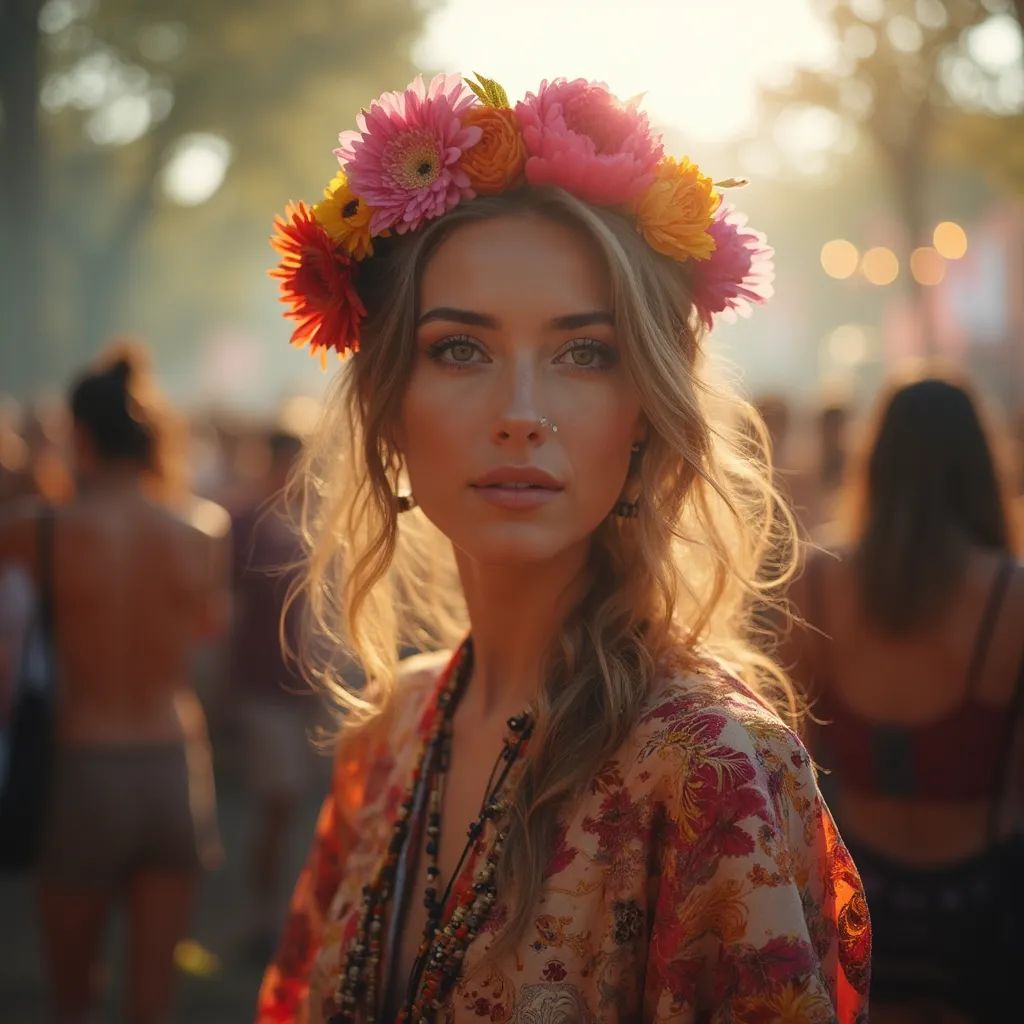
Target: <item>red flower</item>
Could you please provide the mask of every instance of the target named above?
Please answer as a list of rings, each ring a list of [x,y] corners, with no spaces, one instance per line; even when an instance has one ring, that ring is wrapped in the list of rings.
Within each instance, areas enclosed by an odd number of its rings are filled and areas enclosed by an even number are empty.
[[[333,241],[315,217],[312,210],[301,203],[287,206],[284,217],[275,218],[275,235],[270,239],[272,247],[282,255],[281,264],[269,273],[280,280],[281,300],[292,308],[284,315],[299,322],[291,337],[291,344],[301,347],[308,344],[314,355],[319,349],[322,364],[326,365],[326,350],[333,349],[340,355],[359,350],[360,323],[366,311],[355,289],[353,278],[354,263],[344,248]]]

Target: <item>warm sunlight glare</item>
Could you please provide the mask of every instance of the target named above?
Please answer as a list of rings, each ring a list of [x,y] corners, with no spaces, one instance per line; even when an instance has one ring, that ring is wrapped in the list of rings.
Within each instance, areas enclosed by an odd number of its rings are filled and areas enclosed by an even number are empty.
[[[627,5],[618,0],[527,0],[504,7],[463,0],[447,0],[428,19],[426,31],[413,55],[423,71],[456,70],[479,72],[502,83],[513,98],[535,89],[542,79],[583,77],[602,80],[623,100],[645,92],[644,106],[654,122],[663,129],[672,127],[698,139],[721,140],[737,137],[754,126],[758,83],[765,81],[781,82],[795,64],[826,66],[832,61],[834,43],[806,0],[718,0],[660,0],[635,0]]]

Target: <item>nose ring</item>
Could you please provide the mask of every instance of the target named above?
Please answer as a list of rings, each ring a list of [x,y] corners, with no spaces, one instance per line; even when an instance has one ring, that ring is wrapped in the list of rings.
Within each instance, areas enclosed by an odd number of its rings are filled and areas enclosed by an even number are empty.
[[[552,422],[547,419],[547,417],[541,417],[540,422],[541,426],[550,427],[552,433],[558,433],[558,426]]]

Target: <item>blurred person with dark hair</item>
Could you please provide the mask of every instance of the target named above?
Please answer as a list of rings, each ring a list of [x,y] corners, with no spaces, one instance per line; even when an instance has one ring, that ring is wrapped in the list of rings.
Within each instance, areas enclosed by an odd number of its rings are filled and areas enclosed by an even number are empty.
[[[43,516],[52,516],[53,626],[58,675],[57,750],[48,818],[38,865],[39,899],[45,956],[52,986],[54,1019],[69,1022],[90,1019],[100,996],[97,977],[105,927],[120,900],[127,903],[128,937],[125,1019],[137,1024],[169,1020],[176,944],[184,937],[200,873],[220,856],[207,732],[202,708],[189,680],[189,660],[197,644],[225,629],[227,614],[227,514],[217,506],[191,499],[180,490],[168,445],[173,420],[156,389],[139,349],[117,348],[75,382],[70,394],[77,495],[57,510],[35,502],[7,509],[0,519],[0,561],[25,565],[41,587],[42,559],[37,541]]]
[[[302,444],[298,435],[278,428],[263,439],[269,459],[261,488],[233,515],[232,532],[234,540],[234,618],[230,656],[233,705],[236,712],[245,783],[256,802],[256,823],[250,851],[249,878],[251,917],[248,926],[248,954],[257,962],[264,964],[274,950],[284,913],[285,857],[301,802],[314,782],[315,765],[311,737],[317,703],[310,688],[304,685],[289,655],[296,643],[296,616],[291,612],[281,625],[288,587],[302,551],[292,526],[276,504]]]
[[[795,678],[805,686],[816,719],[810,735],[812,753],[830,776],[829,802],[864,880],[873,920],[872,1021],[1004,1020],[1004,1002],[1024,961],[1021,904],[1024,858],[1016,831],[1021,810],[1020,722],[1024,648],[1024,569],[1014,557],[1008,502],[992,445],[970,390],[951,379],[930,377],[894,387],[884,396],[863,467],[853,481],[855,518],[838,558],[814,550],[792,594],[805,622],[792,636]],[[1016,934],[1004,935],[1005,911],[1016,903]]]

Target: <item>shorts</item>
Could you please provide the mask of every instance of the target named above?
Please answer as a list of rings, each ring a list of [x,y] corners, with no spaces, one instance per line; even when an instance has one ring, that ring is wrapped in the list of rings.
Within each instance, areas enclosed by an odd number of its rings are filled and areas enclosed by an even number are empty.
[[[204,743],[173,743],[158,745],[114,745],[71,747],[58,750],[39,867],[42,879],[74,884],[106,885],[123,883],[138,872],[150,870],[192,875],[218,866],[223,856],[217,825],[213,777],[209,749]]]

